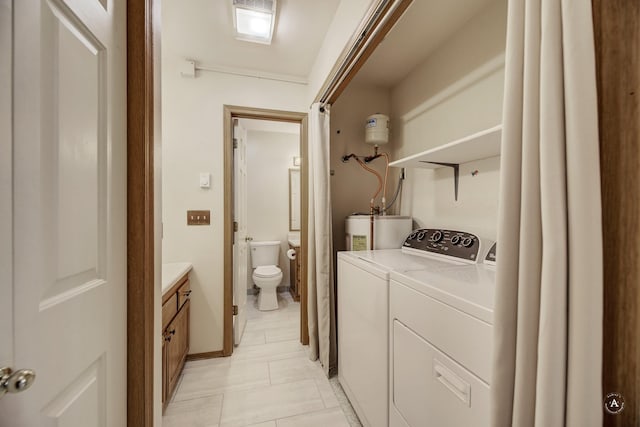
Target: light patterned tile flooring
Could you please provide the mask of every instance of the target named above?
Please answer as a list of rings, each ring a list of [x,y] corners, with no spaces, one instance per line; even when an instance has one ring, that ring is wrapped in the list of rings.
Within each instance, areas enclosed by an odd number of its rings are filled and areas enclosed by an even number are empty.
[[[247,307],[247,324],[241,343],[230,357],[187,362],[183,371],[176,391],[163,417],[163,427],[225,427],[229,426],[274,427],[362,427],[335,377],[330,380],[326,378],[320,364],[309,360],[307,347],[299,344],[299,303],[294,302],[288,293],[278,294],[280,308],[276,311],[260,312],[257,308],[256,296],[248,296]]]

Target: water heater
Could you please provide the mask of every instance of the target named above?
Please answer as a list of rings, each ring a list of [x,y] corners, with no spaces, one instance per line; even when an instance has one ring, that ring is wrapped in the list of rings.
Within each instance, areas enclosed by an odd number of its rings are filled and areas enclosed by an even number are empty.
[[[411,232],[413,228],[412,217],[395,215],[381,216],[376,215],[374,218],[374,249],[397,249],[401,247],[405,239]],[[347,217],[345,221],[346,243],[346,251],[370,250],[370,215],[352,215]]]
[[[365,129],[365,142],[374,145],[380,145],[387,144],[389,140],[389,117],[382,114],[375,114],[368,117],[367,118]]]

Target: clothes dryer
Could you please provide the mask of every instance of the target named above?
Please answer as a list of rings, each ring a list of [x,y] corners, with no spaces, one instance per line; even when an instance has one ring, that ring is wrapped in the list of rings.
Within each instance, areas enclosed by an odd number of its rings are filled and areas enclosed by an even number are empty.
[[[495,243],[484,257],[486,263],[436,270],[395,271],[390,273],[389,374],[390,379],[389,406],[389,425],[393,427],[415,427],[427,425],[448,426],[489,426],[489,390],[492,367],[493,303],[495,288],[495,268],[489,264],[496,256]],[[449,241],[440,248],[442,253],[449,253],[450,249],[444,250]]]
[[[338,290],[337,294],[338,316],[338,379],[364,426],[385,427],[389,424],[389,279],[394,272],[426,271],[439,272],[476,264],[486,246],[485,242],[470,233],[447,230],[421,229],[412,232],[404,241],[401,248],[369,251],[338,252]],[[446,245],[446,251],[437,249],[452,239],[458,243]]]

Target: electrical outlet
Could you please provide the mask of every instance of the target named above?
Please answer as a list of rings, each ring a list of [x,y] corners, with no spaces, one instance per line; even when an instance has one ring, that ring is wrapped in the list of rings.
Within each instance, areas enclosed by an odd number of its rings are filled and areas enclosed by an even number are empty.
[[[187,225],[210,225],[210,210],[187,210]]]

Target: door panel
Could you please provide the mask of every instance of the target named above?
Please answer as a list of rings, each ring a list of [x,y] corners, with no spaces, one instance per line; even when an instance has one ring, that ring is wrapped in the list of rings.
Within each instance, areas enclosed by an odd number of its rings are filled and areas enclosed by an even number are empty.
[[[0,344],[0,366],[13,366],[13,349],[12,280],[12,202],[12,147],[11,143],[12,133],[12,82],[11,78],[12,64],[12,4],[11,0],[0,0]]]
[[[106,211],[105,170],[107,160],[105,146],[106,139],[105,114],[107,110],[103,88],[105,72],[104,48],[87,29],[62,12],[56,11],[54,15],[45,11],[43,24],[50,31],[43,31],[46,42],[43,50],[52,52],[50,60],[43,63],[51,84],[50,102],[53,107],[43,126],[52,138],[42,145],[43,165],[47,179],[43,189],[51,198],[49,202],[52,209],[45,221],[46,228],[50,233],[51,250],[58,255],[50,261],[54,264],[43,284],[41,308],[47,308],[106,284],[105,275]]]
[[[248,274],[247,223],[247,170],[246,147],[246,130],[239,124],[234,127],[234,136],[237,146],[234,152],[234,202],[235,220],[238,224],[238,230],[235,234],[234,251],[234,303],[238,308],[238,313],[234,319],[234,344],[239,346],[246,323],[246,307]]]
[[[0,401],[0,413],[16,426],[122,426],[126,424],[126,163],[125,2],[121,0],[42,0],[29,2],[14,1],[14,109],[13,160],[14,346],[14,368],[32,368],[38,375],[34,387],[20,394],[4,396]]]

